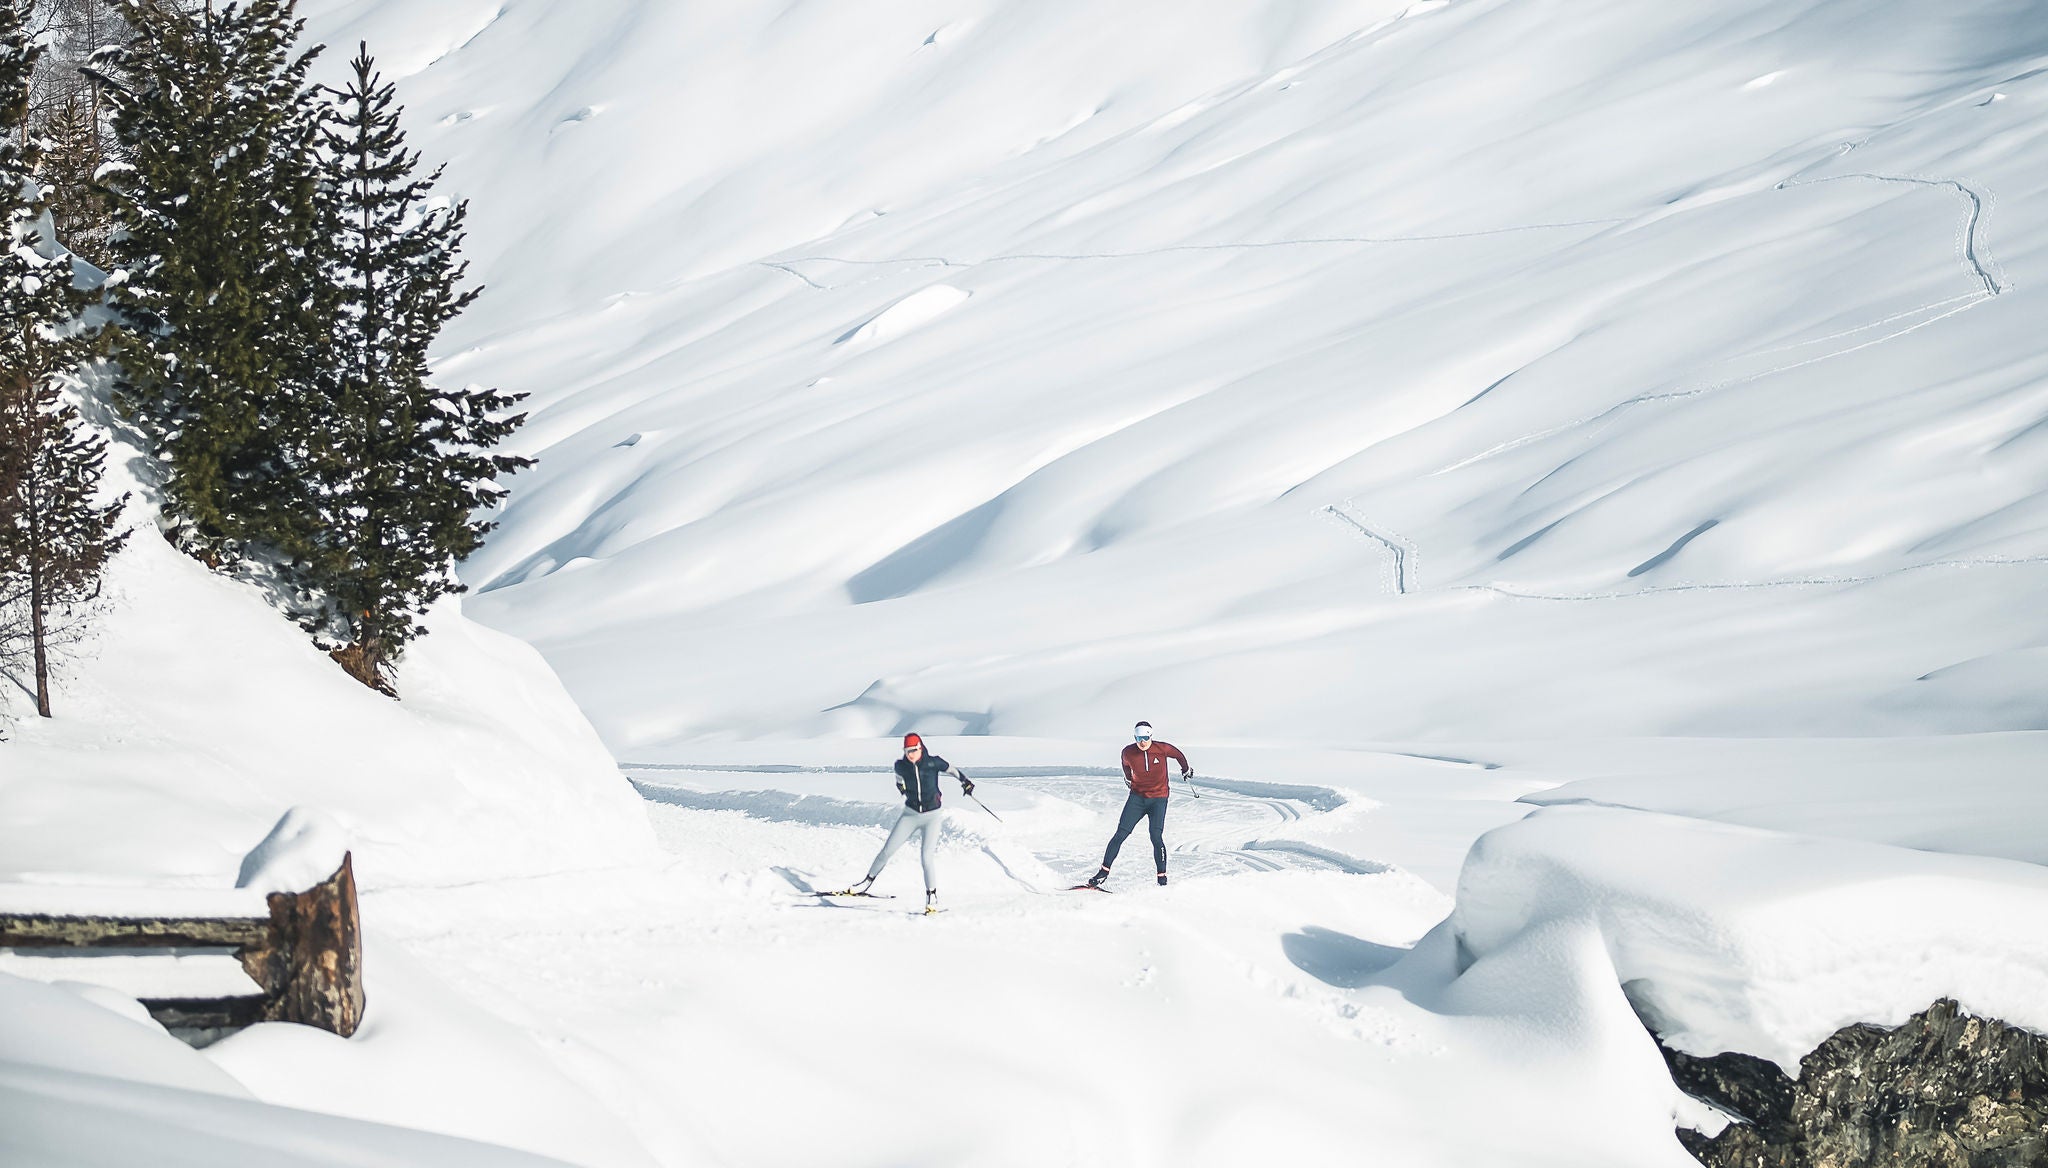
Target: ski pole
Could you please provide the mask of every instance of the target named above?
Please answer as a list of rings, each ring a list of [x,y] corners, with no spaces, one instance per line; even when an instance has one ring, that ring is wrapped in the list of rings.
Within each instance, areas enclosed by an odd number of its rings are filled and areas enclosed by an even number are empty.
[[[974,795],[970,794],[967,796],[972,800],[993,818],[998,822],[1002,822],[1000,818]]]
[[[1183,777],[1190,796],[1197,799],[1201,797],[1195,788],[1192,779],[1192,771]]]

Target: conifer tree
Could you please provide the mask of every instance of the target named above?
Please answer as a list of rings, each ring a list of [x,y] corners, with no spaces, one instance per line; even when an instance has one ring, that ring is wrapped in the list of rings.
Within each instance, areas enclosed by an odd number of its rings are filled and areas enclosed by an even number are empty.
[[[126,39],[127,33],[113,7],[113,0],[34,0],[23,7],[33,40],[42,48],[32,83],[28,123],[30,136],[45,139],[46,147],[39,175],[62,241],[72,253],[104,268],[107,264],[104,247],[110,226],[103,201],[91,180],[108,158],[113,139],[105,124],[99,91],[84,69],[90,55],[105,44]]]
[[[11,130],[0,143],[0,220],[7,235],[0,255],[0,591],[26,610],[38,713],[51,717],[48,645],[57,630],[52,618],[96,596],[103,567],[126,536],[113,532],[121,501],[97,502],[106,448],[105,440],[84,430],[61,392],[93,349],[79,319],[80,299],[74,291],[70,257],[59,248],[34,170],[40,148],[21,133],[37,51],[27,43],[19,7],[11,0],[0,0],[0,123]]]
[[[42,139],[44,153],[39,168],[39,175],[60,240],[69,251],[95,263],[104,262],[110,225],[103,204],[95,188],[95,176],[103,161],[94,104],[86,92],[69,92],[54,100],[30,129]]]
[[[118,14],[133,35],[94,57],[123,157],[106,168],[105,186],[114,213],[109,300],[129,323],[114,346],[122,374],[116,400],[154,442],[165,466],[164,505],[173,540],[205,561],[304,562],[313,552],[315,509],[304,496],[304,472],[319,438],[312,412],[333,307],[318,263],[323,221],[318,205],[318,102],[304,78],[315,52],[294,49],[303,25],[291,0],[252,0],[189,12],[154,0],[119,0]]]
[[[486,389],[437,387],[431,380],[428,352],[443,327],[473,301],[480,290],[461,288],[466,266],[458,259],[468,206],[436,199],[431,193],[441,171],[418,177],[419,156],[406,148],[393,86],[380,79],[365,44],[352,62],[352,81],[331,93],[335,105],[321,136],[330,174],[333,281],[340,296],[326,403],[334,412],[329,449],[316,461],[323,553],[316,576],[329,601],[328,626],[346,644],[333,655],[363,683],[389,691],[389,666],[420,629],[415,619],[436,597],[463,589],[453,574],[453,562],[475,550],[492,525],[475,514],[503,497],[494,479],[529,464],[529,459],[489,453],[525,419],[507,413],[521,398]]]

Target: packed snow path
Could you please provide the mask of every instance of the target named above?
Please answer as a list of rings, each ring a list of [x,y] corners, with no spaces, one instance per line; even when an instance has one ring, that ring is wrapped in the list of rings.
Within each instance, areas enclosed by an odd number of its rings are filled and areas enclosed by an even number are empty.
[[[1044,892],[1066,887],[1058,878],[1071,875],[1076,882],[1094,871],[1124,803],[1127,789],[1116,772],[1106,767],[974,769],[979,795],[1008,809],[1002,830],[990,814],[949,787],[949,849],[962,840],[1003,864],[1021,891]],[[1370,874],[1387,870],[1386,865],[1271,836],[1271,830],[1343,804],[1342,797],[1315,789],[1280,793],[1268,785],[1198,780],[1195,790],[1176,780],[1166,828],[1170,874],[1184,879],[1298,868]],[[628,767],[638,789],[656,808],[743,812],[769,821],[816,826],[863,827],[869,836],[896,817],[887,771],[865,768],[750,768],[641,765]],[[1150,877],[1148,830],[1142,821],[1126,842],[1118,859],[1119,883]],[[1005,861],[1005,851],[1019,846],[1055,877],[1049,885],[1044,871],[1024,872]],[[898,855],[882,883],[917,868],[914,847]],[[838,884],[831,877],[816,886],[778,866],[799,890]]]
[[[1125,793],[1120,776],[1104,767],[965,767],[1001,824],[947,787],[950,820],[941,847],[943,916],[922,918],[916,849],[906,847],[877,884],[895,899],[831,904],[799,890],[842,886],[864,872],[899,804],[888,773],[871,766],[742,769],[724,765],[631,768],[669,862],[449,887],[388,888],[367,893],[364,919],[485,1008],[529,1035],[663,1165],[1199,1165],[1351,1162],[1376,1156],[1419,1165],[1483,1163],[1658,1168],[1685,1164],[1658,1102],[1609,1115],[1618,1085],[1586,1086],[1605,1073],[1576,1030],[1556,1039],[1490,1018],[1467,1019],[1474,1002],[1443,1010],[1374,985],[1450,908],[1441,890],[1318,828],[1380,813],[1363,792],[1219,778],[1175,796],[1168,821],[1172,885],[1154,885],[1142,826],[1126,846],[1109,896],[1064,890],[1095,867]],[[1486,772],[1438,763],[1421,766],[1441,795],[1496,782]],[[1559,1072],[1529,1087],[1530,1050]],[[1476,1097],[1496,1123],[1464,1122]]]

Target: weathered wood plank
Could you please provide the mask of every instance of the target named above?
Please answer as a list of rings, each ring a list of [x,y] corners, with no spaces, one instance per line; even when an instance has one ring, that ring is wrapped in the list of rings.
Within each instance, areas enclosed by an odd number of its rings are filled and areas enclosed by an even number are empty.
[[[239,948],[266,943],[273,924],[264,918],[153,918],[91,917],[6,913],[0,915],[0,947],[20,949],[49,948],[119,949],[184,947],[189,948],[220,947]]]
[[[295,1021],[348,1037],[358,1029],[364,1010],[359,908],[351,855],[345,853],[333,876],[302,893],[269,893],[267,917],[193,918],[0,913],[0,947],[22,952],[207,948],[233,950],[247,974],[264,990],[260,997],[208,999],[144,999],[154,1015],[196,1019],[178,1024],[191,1029],[239,1028],[260,1021]]]
[[[168,1029],[195,1031],[220,1030],[226,1031],[241,1030],[264,1020],[266,997],[251,995],[234,997],[202,999],[148,998],[139,1000],[153,1018]]]

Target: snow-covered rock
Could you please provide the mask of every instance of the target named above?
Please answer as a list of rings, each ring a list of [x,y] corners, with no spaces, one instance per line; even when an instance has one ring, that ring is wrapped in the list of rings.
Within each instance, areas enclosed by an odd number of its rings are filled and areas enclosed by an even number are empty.
[[[2048,1033],[2048,870],[2031,864],[1818,838],[1614,808],[1558,806],[1481,836],[1461,875],[1452,923],[1465,956],[1481,965],[1526,934],[1564,924],[1594,929],[1637,1013],[1673,1048],[1695,1056],[1737,1051],[1768,1059],[1795,1074],[1801,1058],[1841,1028],[1857,1023],[1897,1026],[1938,998],[1954,998],[1970,1012]]]

